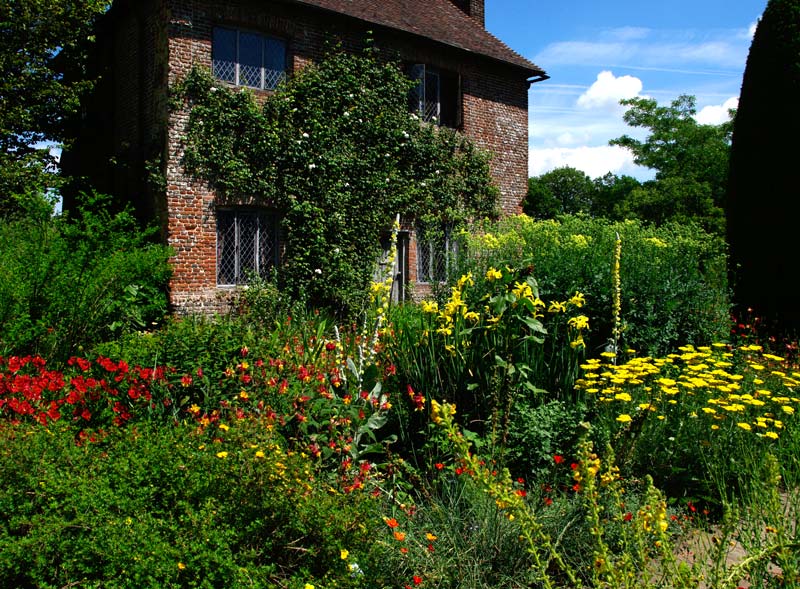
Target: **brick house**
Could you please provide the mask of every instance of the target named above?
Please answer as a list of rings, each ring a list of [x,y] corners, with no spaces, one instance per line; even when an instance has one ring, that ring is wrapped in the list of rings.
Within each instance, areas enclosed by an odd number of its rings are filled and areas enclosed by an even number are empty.
[[[169,86],[198,64],[208,67],[217,78],[233,86],[245,86],[257,93],[270,93],[284,77],[322,56],[326,41],[335,37],[346,49],[360,47],[369,30],[380,48],[386,49],[409,65],[409,74],[420,80],[417,105],[421,117],[456,128],[493,153],[492,172],[501,194],[501,209],[508,214],[518,212],[527,189],[528,127],[528,89],[531,83],[548,78],[544,72],[486,31],[484,24],[484,0],[263,0],[116,0],[103,20],[98,36],[98,67],[102,77],[93,103],[87,106],[86,134],[63,165],[69,170],[70,161],[111,162],[107,169],[83,171],[99,189],[132,201],[141,218],[158,219],[165,241],[175,250],[169,300],[177,312],[222,310],[247,269],[259,269],[278,256],[276,219],[264,212],[218,207],[211,187],[187,175],[182,166],[182,136],[188,113],[169,111]],[[404,227],[400,237],[399,286],[410,280],[422,286],[436,278],[442,257],[419,239],[412,227]]]

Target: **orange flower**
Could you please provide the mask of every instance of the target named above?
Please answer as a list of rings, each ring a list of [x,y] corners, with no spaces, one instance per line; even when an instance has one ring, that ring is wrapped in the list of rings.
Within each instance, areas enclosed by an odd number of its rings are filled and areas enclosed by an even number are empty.
[[[397,527],[399,525],[396,519],[394,518],[384,518],[385,523],[391,528],[393,529]]]
[[[405,540],[406,536],[405,532],[396,531],[392,533],[394,534],[393,535],[396,540],[401,542]]]

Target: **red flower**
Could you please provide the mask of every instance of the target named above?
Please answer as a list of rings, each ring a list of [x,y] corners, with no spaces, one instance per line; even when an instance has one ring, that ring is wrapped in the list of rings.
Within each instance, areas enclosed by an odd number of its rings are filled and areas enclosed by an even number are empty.
[[[552,505],[553,503],[553,502],[552,498],[548,497],[545,497],[544,500],[545,505],[548,506]]]
[[[435,467],[437,470],[441,470],[444,468],[444,464],[442,463],[437,463],[436,462]]]
[[[560,464],[564,462],[564,457],[560,455],[555,455],[554,454],[553,459],[556,464]]]
[[[623,520],[626,522],[630,522],[632,520],[632,516],[633,517],[631,512],[629,512],[624,516]]]
[[[413,578],[414,585],[420,585],[422,582],[422,578],[416,575],[414,575]]]

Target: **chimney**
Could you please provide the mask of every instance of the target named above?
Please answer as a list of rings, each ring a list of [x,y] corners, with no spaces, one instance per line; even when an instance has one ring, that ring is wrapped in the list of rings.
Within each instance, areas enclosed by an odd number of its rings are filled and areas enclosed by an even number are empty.
[[[484,0],[450,0],[453,4],[466,14],[478,22],[481,26],[485,27],[485,21]]]

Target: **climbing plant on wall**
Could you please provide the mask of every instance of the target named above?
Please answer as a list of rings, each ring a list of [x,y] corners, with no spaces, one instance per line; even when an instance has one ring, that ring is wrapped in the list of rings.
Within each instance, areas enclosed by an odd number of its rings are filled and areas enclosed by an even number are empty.
[[[358,310],[380,253],[380,235],[391,227],[397,214],[420,220],[460,224],[469,219],[495,216],[498,191],[490,177],[488,156],[458,132],[423,122],[408,110],[408,97],[413,85],[397,64],[380,58],[378,51],[369,45],[358,55],[335,50],[317,64],[302,68],[272,95],[258,101],[251,92],[230,89],[202,69],[194,69],[176,89],[176,108],[190,108],[184,164],[191,173],[215,186],[218,204],[244,203],[272,208],[281,215],[285,249],[277,275],[283,289],[312,303],[346,311]]]

